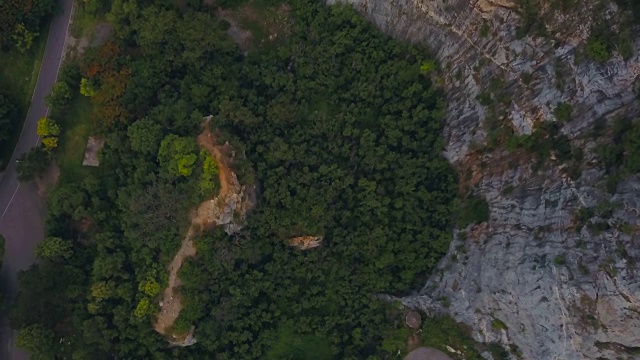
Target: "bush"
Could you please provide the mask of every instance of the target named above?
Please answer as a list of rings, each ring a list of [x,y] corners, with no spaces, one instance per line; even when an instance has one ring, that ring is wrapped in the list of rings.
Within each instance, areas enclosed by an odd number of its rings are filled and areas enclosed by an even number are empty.
[[[597,38],[590,37],[587,43],[586,51],[588,56],[595,61],[602,63],[606,62],[611,56],[610,50],[606,43],[602,40]]]
[[[73,95],[71,87],[65,82],[57,82],[53,87],[51,92],[46,98],[46,103],[49,107],[61,110],[66,108]]]
[[[49,118],[43,117],[38,121],[37,128],[37,134],[40,136],[57,136],[60,132],[60,128],[58,124],[53,120]]]
[[[36,176],[38,176],[44,172],[48,166],[50,161],[50,153],[46,150],[40,147],[31,149],[28,153],[23,154],[17,161],[17,167],[18,179],[22,182],[32,180]]]
[[[569,104],[562,102],[558,103],[558,104],[554,110],[554,115],[558,121],[565,123],[571,121],[572,106]]]
[[[484,198],[477,196],[471,196],[464,200],[459,210],[458,225],[461,229],[471,224],[475,224],[488,221],[490,217],[490,211],[488,203]]]

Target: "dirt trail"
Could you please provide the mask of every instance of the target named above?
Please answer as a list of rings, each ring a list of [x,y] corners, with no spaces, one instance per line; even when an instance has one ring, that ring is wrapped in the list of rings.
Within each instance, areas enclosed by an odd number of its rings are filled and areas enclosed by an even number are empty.
[[[171,332],[171,328],[180,313],[182,306],[180,296],[177,289],[183,284],[178,277],[178,273],[185,259],[196,255],[196,249],[193,243],[193,238],[204,230],[216,225],[225,224],[225,219],[230,219],[238,204],[238,199],[242,198],[242,189],[235,174],[229,168],[226,153],[231,153],[230,145],[217,145],[214,137],[209,127],[208,121],[205,121],[203,131],[197,139],[200,146],[208,151],[215,160],[217,164],[219,172],[220,191],[215,198],[202,202],[196,210],[191,214],[191,225],[183,241],[181,246],[168,268],[169,272],[168,287],[163,291],[161,303],[161,310],[158,314],[154,326],[155,330],[167,336],[171,342],[176,343],[184,341],[188,334],[175,334]]]

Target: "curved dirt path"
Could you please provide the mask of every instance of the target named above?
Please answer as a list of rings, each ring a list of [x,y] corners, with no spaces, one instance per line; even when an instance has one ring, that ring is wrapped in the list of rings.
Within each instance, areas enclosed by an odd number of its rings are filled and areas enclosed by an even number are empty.
[[[169,278],[168,285],[162,293],[161,310],[157,315],[154,327],[156,331],[167,336],[171,342],[182,342],[188,334],[173,334],[171,328],[182,309],[182,303],[177,289],[183,284],[178,277],[178,273],[185,259],[196,255],[196,249],[193,243],[193,238],[203,230],[217,225],[223,215],[230,199],[241,190],[236,176],[230,169],[225,155],[223,146],[216,145],[215,139],[206,121],[202,132],[197,139],[200,146],[208,151],[217,163],[219,173],[220,191],[215,198],[202,202],[198,208],[191,215],[191,225],[178,251],[169,266]]]

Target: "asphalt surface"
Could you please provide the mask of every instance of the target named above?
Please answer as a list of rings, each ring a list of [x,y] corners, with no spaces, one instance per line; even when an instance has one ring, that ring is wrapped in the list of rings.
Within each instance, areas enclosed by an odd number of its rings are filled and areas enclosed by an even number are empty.
[[[34,263],[34,247],[44,239],[43,225],[46,212],[45,201],[38,194],[37,186],[32,182],[19,184],[16,172],[16,159],[40,142],[36,131],[38,119],[47,115],[48,111],[44,100],[55,82],[62,58],[74,0],[59,0],[61,11],[52,19],[38,79],[20,138],[9,164],[0,181],[0,232],[5,238],[5,251],[0,277],[2,284],[2,292],[5,299],[13,299],[17,293],[17,274]],[[0,360],[21,360],[29,358],[28,354],[15,346],[15,335],[9,326],[7,314],[3,311],[0,323]]]

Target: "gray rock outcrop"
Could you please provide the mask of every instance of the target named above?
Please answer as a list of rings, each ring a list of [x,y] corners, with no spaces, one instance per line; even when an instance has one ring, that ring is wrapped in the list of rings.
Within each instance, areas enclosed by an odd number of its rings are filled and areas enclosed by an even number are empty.
[[[625,61],[617,52],[608,62],[600,64],[583,58],[584,47],[595,16],[608,18],[614,26],[620,10],[612,3],[600,13],[594,13],[595,0],[580,1],[569,11],[545,11],[546,37],[528,35],[518,40],[516,30],[521,24],[518,3],[512,0],[346,0],[385,32],[397,38],[427,45],[440,61],[449,102],[445,133],[447,158],[458,168],[469,169],[475,192],[488,200],[491,212],[490,222],[456,232],[449,252],[420,293],[401,299],[405,304],[431,312],[446,312],[470,326],[477,341],[504,343],[515,359],[640,359],[640,279],[636,263],[640,260],[639,233],[640,177],[627,178],[612,195],[603,189],[603,172],[594,165],[593,147],[597,141],[587,135],[597,120],[638,116],[639,110],[634,91],[640,75],[640,39],[634,39],[635,56]],[[491,114],[476,99],[493,83],[510,97],[502,120],[518,134],[529,134],[537,122],[554,120],[553,110],[560,103],[572,104],[572,120],[561,128],[572,144],[583,149],[582,175],[574,181],[567,176],[561,165],[550,161],[543,169],[535,170],[526,155],[510,156],[503,150],[476,152],[486,141],[485,123]],[[608,207],[607,214],[596,214],[581,223],[576,215],[582,209]],[[543,0],[543,8],[551,3]]]

